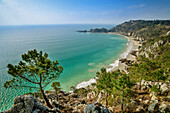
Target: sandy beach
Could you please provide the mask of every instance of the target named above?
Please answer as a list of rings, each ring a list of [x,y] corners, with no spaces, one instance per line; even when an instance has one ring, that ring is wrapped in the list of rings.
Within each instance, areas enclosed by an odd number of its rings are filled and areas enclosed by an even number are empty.
[[[126,49],[120,56],[117,60],[113,61],[113,63],[111,63],[108,67],[110,68],[106,68],[108,72],[110,72],[114,71],[118,69],[122,71],[125,71],[127,73],[126,69],[127,65],[125,63],[121,63],[119,60],[123,58],[126,58],[128,60],[136,60],[136,57],[131,54],[129,54],[133,51],[138,51],[138,47],[142,45],[137,41],[135,41],[133,37],[129,37],[122,35],[123,36],[128,39],[128,41]],[[96,82],[95,78],[93,78],[87,81],[84,81],[80,83],[77,85],[76,84],[76,89],[83,88],[88,86],[94,83],[96,83]],[[121,34],[109,32],[108,34],[112,34],[121,35]]]
[[[122,35],[123,36],[128,39],[128,45],[125,51],[125,53],[122,53],[120,57],[120,60],[122,58],[126,58],[128,60],[136,60],[136,57],[134,55],[130,54],[132,51],[138,51],[138,47],[142,45],[138,43],[140,42],[134,40],[134,38],[132,37],[130,37]],[[119,60],[118,63],[117,67],[110,70],[110,71],[114,71],[118,69],[122,71],[122,70],[126,72],[127,72],[125,68],[128,66],[124,63],[121,63]],[[120,35],[122,34],[114,33],[108,33],[111,34],[115,34]]]

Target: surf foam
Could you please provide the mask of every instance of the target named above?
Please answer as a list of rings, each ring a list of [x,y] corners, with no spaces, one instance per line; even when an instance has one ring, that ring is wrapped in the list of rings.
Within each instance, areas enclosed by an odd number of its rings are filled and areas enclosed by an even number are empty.
[[[116,60],[108,66],[112,66],[111,67],[106,69],[107,71],[108,72],[109,72],[113,69],[117,68],[119,65],[119,59],[120,59],[125,58],[126,58],[131,50],[132,50],[133,46],[133,42],[129,37],[125,36],[126,39],[127,37],[128,41],[127,45],[128,45],[125,52],[123,52],[120,56],[120,58]]]
[[[83,88],[88,86],[94,83],[96,83],[96,79],[94,78],[91,79],[87,81],[84,81],[80,83],[76,86],[76,89]]]
[[[109,72],[113,69],[117,68],[119,65],[119,59],[121,59],[122,58],[126,58],[130,51],[132,50],[133,46],[133,39],[132,41],[129,37],[123,36],[128,39],[128,41],[127,45],[128,45],[125,52],[123,52],[120,56],[120,58],[116,60],[108,66],[112,67],[111,68],[107,68],[106,71]],[[98,78],[93,78],[87,81],[84,81],[80,83],[75,87],[77,88],[75,89],[84,88],[94,83],[96,83],[96,79]]]

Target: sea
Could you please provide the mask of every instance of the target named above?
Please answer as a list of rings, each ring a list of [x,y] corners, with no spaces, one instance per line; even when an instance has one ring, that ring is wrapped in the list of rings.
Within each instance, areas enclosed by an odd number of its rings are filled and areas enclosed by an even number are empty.
[[[30,90],[25,88],[19,89],[6,89],[3,87],[4,83],[12,78],[7,72],[8,71],[7,66],[9,63],[15,65],[19,63],[22,60],[21,55],[28,52],[28,50],[37,49],[38,51],[42,50],[42,51],[47,53],[49,57],[48,58],[53,61],[58,60],[60,65],[64,68],[63,72],[56,81],[60,82],[62,90],[69,91],[71,86],[75,86],[80,83],[88,80],[95,77],[95,73],[103,67],[109,66],[109,64],[112,64],[115,60],[119,58],[122,53],[126,50],[128,39],[122,36],[113,34],[97,33],[80,33],[75,31],[80,30],[89,30],[92,28],[100,28],[104,27],[110,29],[116,25],[81,24],[66,24],[62,25],[20,25],[0,26],[0,112],[9,109],[13,104],[14,97],[30,92]],[[52,90],[49,84],[45,90]]]

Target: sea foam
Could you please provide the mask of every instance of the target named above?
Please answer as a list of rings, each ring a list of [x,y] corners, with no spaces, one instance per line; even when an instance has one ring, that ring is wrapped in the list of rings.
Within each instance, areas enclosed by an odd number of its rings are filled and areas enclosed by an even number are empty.
[[[119,65],[119,59],[121,59],[122,58],[126,58],[131,50],[132,50],[133,46],[133,39],[132,41],[129,37],[123,36],[128,39],[127,47],[125,52],[123,52],[120,56],[120,58],[116,60],[108,66],[111,68],[107,68],[106,71],[109,72],[114,69],[118,67]],[[76,86],[76,89],[83,88],[84,88],[94,83],[96,83],[96,78],[93,78],[87,81],[84,81],[80,83]]]
[[[88,86],[94,83],[96,83],[96,79],[94,78],[91,79],[87,81],[84,81],[80,83],[76,86],[76,89],[83,88]]]
[[[114,61],[114,62],[109,65],[111,67],[106,69],[107,71],[108,72],[109,72],[114,69],[118,67],[119,65],[119,60],[120,59],[125,58],[126,58],[131,50],[132,50],[133,46],[133,42],[130,38],[125,36],[126,39],[127,37],[128,41],[126,51],[121,54],[120,57],[120,58]]]

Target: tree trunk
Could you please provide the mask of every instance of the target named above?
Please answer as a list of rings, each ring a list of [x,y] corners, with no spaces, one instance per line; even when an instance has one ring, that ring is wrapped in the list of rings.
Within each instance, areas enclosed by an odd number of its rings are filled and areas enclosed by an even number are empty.
[[[123,112],[124,110],[124,92],[123,90],[122,102],[121,103],[121,108]]]
[[[140,79],[140,93],[141,91],[142,88],[141,88],[142,76]],[[142,75],[143,77],[143,74]]]
[[[40,85],[39,83],[41,93],[43,97],[43,98],[45,101],[48,107],[52,109],[53,107],[48,100],[43,90],[42,89],[41,83]]]
[[[108,105],[108,100],[107,99],[108,97],[108,93],[106,91],[106,109]]]

